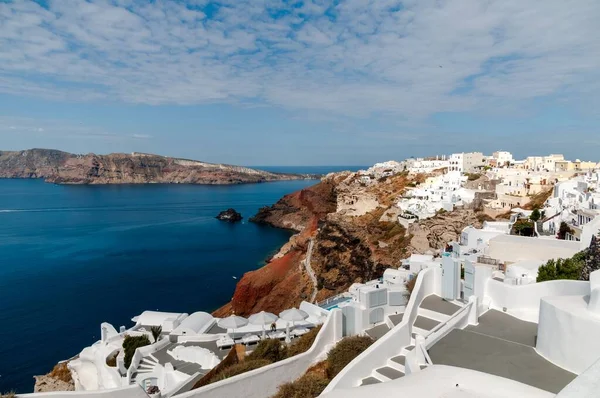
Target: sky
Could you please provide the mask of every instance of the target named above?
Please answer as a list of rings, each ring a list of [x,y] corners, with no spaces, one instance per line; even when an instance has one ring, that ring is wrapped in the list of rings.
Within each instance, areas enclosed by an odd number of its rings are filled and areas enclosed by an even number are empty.
[[[249,165],[368,165],[379,161],[466,151],[510,150],[517,157],[563,152],[570,159],[600,160],[600,0],[305,0],[169,0],[0,0],[0,149],[55,148],[77,153],[148,152],[215,162]]]

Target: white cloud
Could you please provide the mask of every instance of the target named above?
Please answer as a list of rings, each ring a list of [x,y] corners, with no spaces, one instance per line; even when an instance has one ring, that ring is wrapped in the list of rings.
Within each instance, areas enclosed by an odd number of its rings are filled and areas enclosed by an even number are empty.
[[[576,5],[560,0],[489,0],[342,0],[338,5],[324,0],[306,1],[301,8],[288,8],[280,1],[229,0],[210,18],[205,12],[174,1],[140,2],[133,0],[53,0],[48,10],[28,0],[0,4],[0,92],[79,101],[103,99],[150,104],[254,103],[353,116],[383,113],[404,118],[422,118],[437,112],[496,109],[509,102],[518,106],[539,97],[550,97],[560,101],[598,97],[600,74],[600,3],[596,0],[579,0]],[[194,1],[202,7],[207,1]]]

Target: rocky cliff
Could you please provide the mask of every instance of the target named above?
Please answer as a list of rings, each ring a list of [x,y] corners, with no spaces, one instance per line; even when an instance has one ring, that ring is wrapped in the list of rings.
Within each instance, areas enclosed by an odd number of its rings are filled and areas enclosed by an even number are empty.
[[[55,150],[41,149],[8,152],[0,150],[0,178],[42,178],[48,182],[60,184],[110,184],[177,183],[200,184],[226,184],[257,183],[271,181],[315,178],[314,176],[290,174],[279,174],[244,167],[209,163],[140,153],[99,155],[93,154],[77,155]]]
[[[318,301],[345,290],[353,283],[367,281],[381,276],[385,268],[397,268],[403,258],[409,257],[411,253],[421,253],[445,247],[448,241],[459,239],[462,229],[469,225],[480,226],[483,219],[482,214],[467,208],[461,208],[409,226],[408,230],[397,222],[397,210],[395,203],[409,185],[416,185],[418,181],[404,173],[374,181],[365,184],[357,173],[340,173],[327,176],[319,184],[287,196],[272,206],[261,209],[252,221],[293,230],[297,232],[272,260],[262,268],[245,274],[238,284],[231,302],[215,312],[216,316],[224,316],[234,312],[239,315],[247,315],[262,310],[277,313],[311,297],[316,287]],[[310,265],[317,278],[317,287],[313,285],[307,271],[305,262],[311,241],[313,241]]]

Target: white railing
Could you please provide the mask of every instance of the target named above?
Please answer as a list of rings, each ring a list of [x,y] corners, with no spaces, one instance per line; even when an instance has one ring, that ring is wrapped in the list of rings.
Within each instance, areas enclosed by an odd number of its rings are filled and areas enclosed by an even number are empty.
[[[328,298],[317,303],[318,306],[324,308],[347,300],[351,297],[350,293],[346,292],[345,292]]]
[[[436,293],[436,273],[441,273],[441,270],[436,268],[428,268],[423,270],[418,274],[416,283],[405,311],[402,322],[397,325],[346,366],[330,383],[323,393],[329,392],[337,388],[349,388],[356,387],[362,379],[369,376],[373,370],[387,365],[388,359],[400,353],[404,347],[408,346],[411,342],[412,326],[418,314],[419,307],[424,298],[432,294]]]
[[[467,325],[465,321],[469,322],[468,321],[469,314],[474,303],[470,302],[454,314],[446,321],[439,324],[431,330],[425,338],[425,348],[428,349],[432,347],[433,345],[444,337],[452,330],[458,327],[459,328]]]
[[[148,398],[148,396],[140,386],[136,385],[133,385],[123,388],[111,390],[89,391],[46,392],[42,393],[22,394],[18,394],[18,398],[42,398],[46,397],[51,398]]]

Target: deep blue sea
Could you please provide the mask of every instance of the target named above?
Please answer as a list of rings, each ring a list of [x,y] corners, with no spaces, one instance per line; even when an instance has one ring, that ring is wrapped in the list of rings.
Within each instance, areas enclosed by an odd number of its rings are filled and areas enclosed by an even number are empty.
[[[230,300],[237,282],[244,272],[258,268],[288,240],[289,232],[246,222],[261,206],[272,205],[284,195],[316,183],[316,181],[294,181],[231,186],[151,185],[62,186],[44,183],[40,180],[0,180],[0,391],[32,392],[34,382],[32,375],[45,374],[60,360],[70,358],[98,339],[102,321],[110,322],[117,328],[121,325],[132,326],[131,318],[145,310],[155,310],[181,312],[212,311]],[[359,168],[355,167],[326,168],[319,167],[264,167],[272,171],[318,173]],[[240,211],[246,219],[242,223],[230,225],[214,218],[220,211],[231,207]]]

